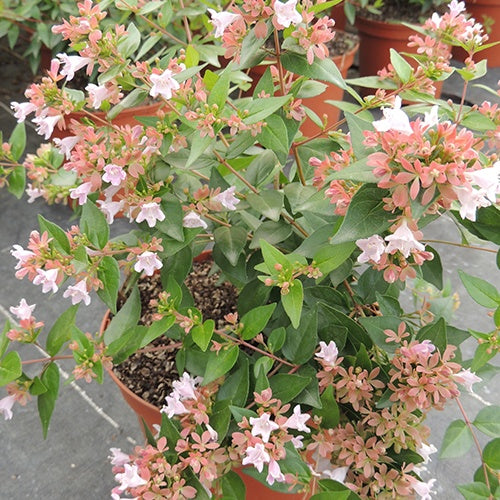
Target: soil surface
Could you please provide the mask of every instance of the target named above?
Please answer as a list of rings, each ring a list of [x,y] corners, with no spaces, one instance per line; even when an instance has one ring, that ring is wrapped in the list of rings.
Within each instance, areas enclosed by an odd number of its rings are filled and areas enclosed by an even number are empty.
[[[379,14],[375,14],[366,10],[361,10],[360,15],[365,18],[373,19],[381,21],[388,21],[395,20],[413,23],[422,23],[425,19],[429,17],[436,11],[441,13],[446,11],[446,6],[432,7],[428,10],[422,13],[422,7],[418,4],[412,3],[408,0],[384,0],[383,6],[378,8]]]
[[[141,398],[160,408],[165,404],[165,397],[172,391],[172,382],[180,377],[175,364],[177,341],[162,336],[151,343],[148,348],[155,347],[160,348],[158,350],[135,353],[122,363],[114,368],[114,372],[122,382]],[[196,308],[202,312],[204,320],[213,319],[218,327],[222,326],[225,315],[236,311],[237,295],[237,289],[229,283],[220,281],[220,274],[212,271],[212,265],[210,261],[193,263],[193,270],[185,280],[185,284],[192,294]],[[145,277],[139,281],[139,290],[141,298],[141,324],[150,325],[152,320],[152,316],[156,311],[150,304],[151,300],[157,298],[162,289],[159,273],[151,277]]]

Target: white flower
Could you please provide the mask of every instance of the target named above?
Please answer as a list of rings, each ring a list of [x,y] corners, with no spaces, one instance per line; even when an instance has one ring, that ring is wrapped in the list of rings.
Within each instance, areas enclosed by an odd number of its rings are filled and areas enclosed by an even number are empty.
[[[86,57],[77,56],[75,55],[69,56],[63,53],[59,53],[61,54],[57,54],[57,57],[64,66],[60,73],[62,76],[66,76],[66,80],[69,81],[74,78],[75,72],[91,63],[93,59]]]
[[[119,473],[115,475],[115,480],[121,483],[118,489],[122,492],[129,488],[133,488],[147,484],[147,481],[140,477],[138,473],[138,469],[137,465],[124,464],[124,469],[125,469],[123,473]]]
[[[268,474],[266,480],[269,485],[273,485],[275,481],[278,482],[285,482],[285,477],[281,470],[279,465],[277,461],[273,459],[271,459],[268,465]]]
[[[165,219],[165,215],[162,211],[159,204],[155,202],[149,202],[142,205],[139,213],[136,218],[136,222],[140,223],[141,222],[146,221],[150,228],[154,227],[157,221],[162,221]]]
[[[32,203],[38,198],[43,196],[44,192],[42,189],[38,188],[34,188],[31,183],[28,183],[27,187],[26,187],[25,191],[28,196],[28,200],[27,201],[28,203]]]
[[[216,430],[211,426],[207,423],[208,424],[205,424],[208,431],[210,435],[210,439],[215,442],[217,442],[218,438],[218,434]]]
[[[10,312],[14,314],[20,320],[28,320],[32,317],[32,313],[36,306],[36,304],[28,305],[26,301],[23,297],[20,302],[19,306],[16,307],[12,306],[10,308]]]
[[[33,280],[33,284],[38,285],[42,285],[42,292],[45,293],[52,291],[53,293],[57,292],[58,288],[57,281],[58,274],[58,270],[56,269],[45,270],[41,269],[36,269],[37,275]]]
[[[146,251],[141,254],[137,256],[136,262],[134,266],[134,270],[139,273],[143,272],[147,276],[152,276],[156,270],[162,268],[162,263],[155,253],[150,251]]]
[[[464,385],[468,392],[473,392],[472,387],[473,383],[477,383],[483,380],[474,373],[470,371],[470,368],[464,369],[455,375],[454,377],[460,384]]]
[[[71,156],[71,152],[76,145],[80,139],[78,136],[69,136],[62,139],[58,138],[54,138],[53,141],[57,148],[60,152],[62,154],[69,160]]]
[[[436,126],[439,122],[438,109],[439,109],[438,105],[433,105],[435,106],[432,106],[430,111],[424,113],[424,118],[423,125],[429,127]]]
[[[337,359],[338,353],[338,349],[334,341],[330,341],[328,345],[323,341],[319,341],[320,351],[314,355],[315,357],[323,359],[324,362],[330,366],[334,366]]]
[[[218,202],[222,204],[226,209],[231,210],[235,210],[236,206],[240,200],[234,196],[234,194],[236,187],[232,185],[231,187],[220,193],[216,195],[213,199]]]
[[[171,418],[175,415],[179,415],[183,414],[188,413],[188,411],[180,400],[178,395],[174,392],[173,395],[165,397],[167,403],[161,410],[162,413],[166,413],[169,418]]]
[[[496,161],[492,167],[485,168],[466,173],[466,178],[473,184],[479,186],[481,189],[481,193],[492,203],[496,203],[496,198],[500,191],[500,161]]]
[[[122,452],[120,448],[116,448],[112,447],[110,450],[112,454],[112,456],[108,456],[108,460],[109,458],[112,465],[118,466],[122,466],[125,464],[130,462],[130,456],[127,454]]]
[[[330,468],[326,468],[320,471],[322,477],[329,479],[334,480],[343,484],[345,480],[349,467],[345,466],[345,467]]]
[[[103,85],[88,84],[85,88],[89,95],[89,102],[91,106],[95,109],[100,109],[102,102],[109,98],[113,94],[112,90]]]
[[[433,478],[426,482],[419,481],[415,479],[412,481],[411,485],[414,490],[416,494],[420,496],[420,500],[431,500],[432,487],[436,479]]]
[[[433,445],[428,445],[424,443],[422,443],[422,445],[416,449],[417,453],[423,458],[423,464],[427,464],[431,461],[430,456],[432,454],[438,452],[437,448]]]
[[[58,122],[62,119],[62,115],[52,115],[50,116],[39,116],[32,119],[33,123],[37,124],[36,131],[39,135],[44,135],[44,139],[47,140],[52,136],[54,129]]]
[[[102,180],[109,183],[114,186],[118,186],[126,179],[127,175],[122,166],[111,163],[104,166],[104,173],[102,177]]]
[[[20,103],[14,101],[10,104],[14,112],[14,116],[17,120],[19,124],[26,119],[27,115],[37,110],[37,106],[30,102],[26,102]]]
[[[0,400],[0,414],[3,414],[5,420],[9,420],[12,419],[13,414],[12,409],[13,406],[15,401],[15,397],[14,395],[10,395],[5,397]]]
[[[485,191],[481,189],[468,188],[464,187],[453,187],[453,189],[457,195],[460,205],[459,212],[462,219],[468,219],[472,221],[476,221],[476,213],[478,208],[490,206],[491,202],[487,199]]]
[[[299,435],[292,437],[291,442],[296,449],[301,449],[304,445],[304,443],[302,441],[304,437],[305,436]]]
[[[410,134],[413,132],[407,115],[401,108],[401,99],[398,95],[395,99],[393,108],[383,108],[382,110],[384,118],[373,122],[374,129],[380,132],[385,132],[390,130],[394,130],[406,134]]]
[[[213,9],[209,8],[208,11],[211,17],[211,21],[215,29],[214,37],[218,38],[223,36],[225,29],[233,23],[237,19],[241,16],[235,13],[227,12],[217,12]]]
[[[300,405],[296,405],[293,411],[293,415],[287,419],[284,425],[285,427],[297,430],[301,432],[310,432],[310,429],[304,424],[310,419],[310,415],[306,413],[301,413]]]
[[[297,0],[288,0],[287,2],[283,3],[278,0],[276,0],[274,4],[274,9],[277,23],[287,29],[291,24],[295,25],[300,23],[302,21],[302,17],[300,13],[296,10]]]
[[[246,456],[242,461],[242,465],[252,465],[260,472],[262,472],[264,464],[270,462],[270,457],[262,443],[256,443],[254,447],[248,447],[245,451]]]
[[[183,221],[183,226],[189,228],[194,228],[201,227],[205,230],[208,226],[195,211],[190,211],[184,216]]]
[[[91,182],[85,182],[76,188],[72,188],[69,190],[70,194],[69,195],[71,199],[77,199],[79,204],[83,205],[87,202],[87,198],[92,189],[92,185]]]
[[[184,372],[181,378],[173,382],[172,386],[175,392],[181,400],[186,399],[196,399],[196,395],[195,391],[197,384],[201,381],[201,377],[192,377],[186,372]]]
[[[356,244],[363,252],[358,256],[357,261],[360,263],[365,263],[371,261],[378,263],[382,255],[385,251],[386,247],[385,243],[382,237],[376,234],[368,238],[356,240]]]
[[[172,98],[172,91],[180,88],[179,84],[172,76],[173,74],[171,70],[167,69],[161,74],[154,73],[150,75],[150,80],[153,84],[151,89],[149,93],[152,97],[156,97],[160,95],[168,99]]]
[[[251,433],[254,436],[261,436],[264,442],[268,442],[272,431],[278,429],[279,425],[272,421],[270,421],[270,414],[265,413],[258,417],[250,417],[249,421],[252,426]]]
[[[11,255],[17,259],[18,259],[18,263],[16,265],[15,269],[20,269],[24,263],[26,263],[29,259],[35,255],[33,251],[22,249],[24,248],[17,244],[14,244],[12,250],[10,250]]]
[[[465,6],[465,2],[462,1],[460,2],[456,0],[452,0],[449,4],[448,6],[450,11],[450,15],[453,17],[457,17],[460,13],[464,12],[466,8]]]
[[[395,230],[393,234],[386,236],[385,240],[389,242],[386,249],[386,253],[393,253],[397,251],[401,252],[405,258],[408,258],[410,254],[413,250],[421,251],[425,251],[425,246],[416,239],[412,231],[408,228],[406,220],[403,220],[399,227]]]
[[[80,280],[77,284],[72,286],[68,286],[67,290],[64,292],[63,297],[66,298],[71,298],[72,305],[75,305],[83,301],[86,306],[90,304],[91,298],[87,290],[87,286],[85,280]]]

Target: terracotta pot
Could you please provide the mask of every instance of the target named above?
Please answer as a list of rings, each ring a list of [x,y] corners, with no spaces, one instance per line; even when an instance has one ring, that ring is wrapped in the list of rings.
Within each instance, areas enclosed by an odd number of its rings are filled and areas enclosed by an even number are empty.
[[[359,58],[359,71],[360,77],[369,76],[376,76],[378,72],[390,63],[390,49],[392,48],[400,53],[405,52],[409,53],[416,52],[416,49],[407,46],[410,36],[417,33],[408,27],[398,23],[390,23],[356,16],[356,25],[360,39]],[[434,83],[436,90],[436,98],[440,97],[443,83],[439,81]],[[372,89],[365,89],[361,91],[363,95],[371,92]],[[407,61],[413,66],[417,65],[411,60]]]
[[[110,121],[114,125],[120,126],[129,125],[133,126],[140,123],[135,117],[143,117],[155,115],[162,103],[154,103],[128,108],[123,110],[114,118]],[[91,118],[88,114],[82,111],[75,111],[65,116],[66,125],[69,125],[72,120],[80,121],[84,118]],[[62,129],[55,128],[51,138],[64,138],[73,135],[68,129]],[[101,111],[95,111],[91,113],[96,117],[97,123],[98,124],[102,123],[101,120],[106,121],[106,113]]]
[[[465,0],[466,11],[478,22],[482,23],[493,20],[494,22],[491,27],[491,32],[488,33],[489,39],[487,43],[491,43],[500,41],[500,0]],[[488,67],[500,67],[500,44],[478,53],[474,58],[476,62],[487,58]],[[454,47],[453,52],[453,57],[462,61],[467,57],[466,52],[459,47]]]
[[[331,124],[339,120],[341,110],[334,106],[325,103],[326,100],[334,100],[339,101],[343,99],[344,90],[331,83],[324,82],[327,86],[325,91],[318,96],[302,99],[304,105],[311,109],[321,118],[325,113],[328,117],[328,123]],[[343,78],[347,78],[347,73],[353,62],[359,47],[358,42],[346,53],[341,55],[333,56],[332,58],[341,73]],[[249,74],[253,80],[252,86],[248,92],[244,95],[252,95],[254,89],[268,67],[268,64],[257,66],[251,69]],[[301,133],[306,136],[312,136],[320,132],[320,128],[310,119],[306,118],[300,128]],[[276,95],[282,95],[278,91]]]

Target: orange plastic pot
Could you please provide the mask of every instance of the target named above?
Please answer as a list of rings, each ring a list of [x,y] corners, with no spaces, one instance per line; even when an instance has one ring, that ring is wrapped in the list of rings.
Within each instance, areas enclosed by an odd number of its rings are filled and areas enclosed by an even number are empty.
[[[489,39],[487,43],[500,42],[500,0],[465,0],[466,11],[478,22],[485,24],[493,21],[489,34]],[[476,62],[487,58],[488,67],[500,67],[500,44],[478,53],[474,58]],[[467,56],[466,52],[460,47],[454,47],[453,52],[453,56],[457,59],[463,61]]]
[[[328,118],[328,123],[331,124],[339,120],[340,114],[340,109],[330,104],[325,104],[325,101],[330,100],[341,101],[343,98],[344,90],[331,83],[325,82],[327,86],[324,92],[317,96],[302,99],[302,103],[313,111],[320,117],[326,114]],[[348,70],[352,65],[360,44],[355,44],[349,51],[344,54],[335,56],[331,58],[341,73],[343,78],[346,78]],[[245,95],[252,95],[254,89],[268,67],[268,63],[252,68],[249,73],[253,80],[251,88],[247,91]],[[304,136],[313,136],[322,130],[310,119],[306,118],[299,129]],[[282,95],[278,91],[277,95]]]

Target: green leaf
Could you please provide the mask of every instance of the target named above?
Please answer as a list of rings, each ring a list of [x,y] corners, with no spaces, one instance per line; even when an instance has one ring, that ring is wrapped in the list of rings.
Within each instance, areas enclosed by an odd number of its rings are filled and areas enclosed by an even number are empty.
[[[10,342],[10,341],[7,336],[7,332],[11,329],[11,325],[9,320],[7,320],[2,331],[0,335],[0,358],[3,356]]]
[[[317,346],[317,328],[318,324],[317,317],[317,310],[315,309],[305,314],[297,327],[293,326],[286,329],[286,338],[281,350],[287,359],[298,365],[302,365],[311,359]]]
[[[239,294],[238,299],[238,306],[237,308],[240,315],[244,315],[254,308],[267,303],[272,288],[265,285],[257,278],[246,284]]]
[[[483,459],[486,464],[493,469],[500,470],[500,438],[495,438],[487,444],[483,450]]]
[[[214,320],[210,319],[205,321],[202,325],[198,325],[192,328],[191,335],[195,344],[199,346],[202,351],[205,352],[209,345],[214,331],[215,324]]]
[[[346,168],[339,171],[334,172],[327,178],[330,180],[348,180],[357,182],[368,183],[376,183],[378,179],[373,172],[373,167],[367,164],[368,158],[366,157],[351,164]]]
[[[118,50],[121,56],[127,58],[131,56],[139,47],[141,43],[141,34],[137,27],[136,27],[134,23],[130,23],[127,27],[127,36],[121,37],[118,43]]]
[[[97,208],[95,204],[89,200],[82,206],[82,214],[80,223],[80,227],[82,231],[94,245],[101,249],[105,246],[109,239],[109,227],[103,213]]]
[[[428,245],[427,245],[425,250],[432,252],[435,257],[431,260],[426,260],[420,268],[422,272],[423,279],[429,283],[433,285],[440,290],[444,289],[443,288],[443,270],[441,260],[439,255],[437,251]]]
[[[242,407],[246,404],[249,390],[249,360],[245,357],[240,357],[239,366],[234,372],[227,377],[217,393],[217,400],[227,400],[231,401],[232,405]]]
[[[132,290],[129,297],[123,306],[113,318],[107,327],[104,334],[104,341],[107,346],[112,342],[117,339],[128,329],[136,325],[140,317],[141,307],[140,298],[138,288],[135,286]]]
[[[244,123],[249,125],[265,119],[276,111],[284,106],[292,97],[292,94],[286,96],[272,97],[264,99],[259,99],[250,101],[244,100],[240,106],[243,110],[248,110],[248,116],[244,119]]]
[[[279,222],[269,221],[262,222],[254,233],[253,238],[250,244],[251,249],[259,248],[260,242],[264,240],[271,244],[277,244],[287,239],[292,232],[292,226],[287,222],[280,220]]]
[[[478,482],[474,482],[469,484],[461,485],[457,485],[457,488],[466,500],[487,500],[491,498],[491,495],[487,487],[484,483]]]
[[[364,130],[373,130],[373,127],[371,123],[354,114],[349,112],[344,112],[346,118],[350,133],[352,146],[356,157],[360,160],[364,159],[367,155],[366,147],[364,145]]]
[[[9,139],[9,144],[11,147],[11,152],[15,160],[18,161],[21,157],[24,152],[26,145],[26,137],[25,122],[20,122],[22,123],[18,123],[12,132]]]
[[[281,212],[283,208],[284,200],[284,196],[282,192],[271,190],[262,191],[258,194],[254,193],[248,193],[246,198],[251,207],[269,219],[276,222],[280,219]]]
[[[212,143],[213,139],[209,136],[201,137],[198,131],[196,131],[192,137],[191,147],[188,158],[186,162],[185,167],[191,167],[195,162],[207,149]]]
[[[282,403],[288,403],[301,393],[304,388],[310,383],[312,377],[306,377],[294,374],[284,374],[280,373],[271,377],[269,381],[273,396],[274,397],[282,401]]]
[[[419,332],[415,338],[420,341],[426,340],[430,340],[433,345],[443,354],[448,344],[447,338],[446,327],[446,323],[443,317],[439,319],[439,320],[431,324],[424,326]]]
[[[114,315],[117,311],[116,309],[118,293],[120,282],[120,272],[118,262],[112,257],[108,256],[104,256],[101,260],[97,273],[98,278],[102,281],[103,287],[97,290],[97,294]]]
[[[66,341],[70,340],[73,327],[75,323],[76,314],[78,310],[79,305],[74,305],[70,307],[59,316],[52,327],[47,336],[46,345],[46,350],[51,356],[55,356],[60,350]]]
[[[263,331],[270,319],[276,307],[276,303],[272,303],[263,306],[257,307],[249,311],[241,318],[240,322],[243,326],[241,333],[241,337],[245,340],[250,340]]]
[[[230,263],[232,266],[236,266],[240,255],[246,245],[248,232],[243,227],[239,226],[234,226],[228,227],[222,226],[215,229],[214,233],[214,239],[220,250]]]
[[[167,193],[163,198],[161,204],[161,209],[166,218],[162,221],[157,221],[155,227],[155,228],[179,242],[184,242],[185,238],[183,227],[183,221],[184,213],[181,204],[176,196]]]
[[[500,406],[493,405],[485,407],[480,411],[473,422],[476,428],[485,434],[491,437],[500,437]]]
[[[246,169],[245,178],[247,181],[258,189],[269,181],[275,170],[279,166],[277,157],[273,151],[266,149],[260,154],[255,157],[255,158]]]
[[[487,343],[481,343],[476,349],[474,357],[470,368],[472,372],[477,372],[481,368],[491,359],[495,356],[495,351],[491,349],[491,346]]]
[[[58,395],[59,389],[59,370],[56,364],[51,362],[44,370],[40,378],[42,382],[47,389],[47,391],[39,395],[37,403],[39,415],[41,422],[44,440],[47,436],[48,428]]]
[[[286,329],[283,327],[279,327],[271,332],[268,338],[267,344],[272,353],[279,351],[283,346],[286,339]]]
[[[403,84],[407,83],[410,79],[413,73],[413,70],[411,66],[395,49],[391,48],[390,51],[390,60],[398,76]]]
[[[337,268],[347,260],[352,253],[356,246],[354,242],[347,242],[333,245],[326,245],[318,249],[318,250],[314,255],[313,259],[315,266],[319,268],[324,277]]]
[[[16,379],[22,375],[22,367],[21,360],[20,356],[17,351],[9,351],[3,358],[0,362],[0,386],[3,386],[11,382]]]
[[[328,385],[321,395],[322,408],[313,410],[313,415],[321,417],[322,419],[321,428],[335,428],[339,423],[340,419],[340,415],[338,406],[334,396],[333,386]]]
[[[51,238],[53,238],[53,243],[56,248],[66,254],[70,254],[70,244],[67,236],[64,230],[54,223],[49,221],[39,214],[38,219],[39,226],[41,231],[44,232],[46,231]]]
[[[220,350],[218,353],[214,352],[210,352],[210,353],[203,378],[203,385],[206,385],[229,372],[236,362],[239,354],[238,346],[234,345],[228,348]]]
[[[268,270],[269,274],[275,274],[275,265],[277,264],[281,265],[285,269],[290,268],[290,262],[286,256],[280,251],[263,239],[259,240],[259,244],[261,248],[263,258]]]
[[[460,270],[458,272],[461,280],[473,300],[484,307],[491,309],[495,309],[500,303],[500,295],[497,289],[492,285],[483,279],[472,276]]]
[[[439,456],[441,458],[454,458],[462,456],[467,453],[473,443],[473,439],[471,431],[463,420],[454,420],[448,427],[445,433]]]
[[[21,198],[24,193],[25,186],[26,182],[26,170],[23,164],[14,168],[11,172],[8,178],[8,191],[19,199]]]
[[[240,500],[246,498],[246,490],[245,485],[242,479],[233,471],[229,471],[228,473],[224,475],[221,479],[222,495],[222,500]]]
[[[208,98],[208,105],[210,106],[214,105],[214,104],[218,106],[219,110],[222,110],[227,99],[229,92],[230,77],[231,73],[231,69],[228,65],[220,74],[219,72],[218,78],[210,92]]]
[[[339,231],[334,235],[331,241],[334,244],[356,241],[357,239],[369,237],[375,234],[380,234],[391,226],[392,215],[383,209],[384,203],[382,199],[387,195],[387,191],[380,189],[374,185],[366,184],[359,189],[353,197],[350,204]]]
[[[287,159],[289,150],[288,143],[288,134],[286,126],[283,120],[280,116],[274,114],[266,117],[266,126],[262,128],[261,132],[256,138],[259,144],[276,154],[283,165],[285,164]]]
[[[154,340],[158,337],[166,333],[175,323],[175,317],[173,315],[164,317],[160,320],[153,322],[151,326],[147,330],[144,335],[140,343],[139,348],[143,348]]]
[[[284,295],[281,295],[281,301],[284,309],[294,328],[298,328],[300,322],[303,303],[303,297],[304,295],[302,282],[298,279],[294,279],[290,284],[288,293]]]
[[[257,417],[257,413],[254,411],[246,408],[230,405],[229,407],[232,414],[236,422],[240,422],[243,418],[244,417],[250,418],[251,417]]]

